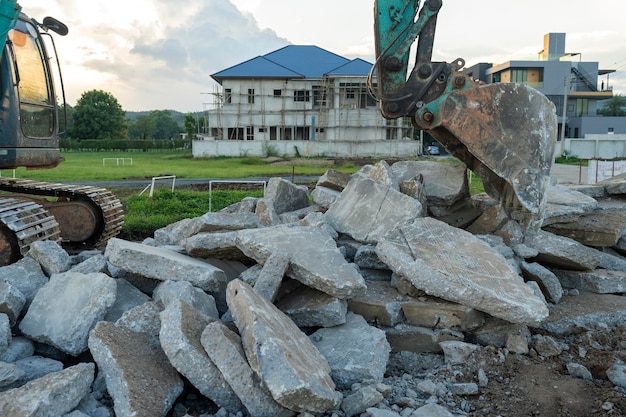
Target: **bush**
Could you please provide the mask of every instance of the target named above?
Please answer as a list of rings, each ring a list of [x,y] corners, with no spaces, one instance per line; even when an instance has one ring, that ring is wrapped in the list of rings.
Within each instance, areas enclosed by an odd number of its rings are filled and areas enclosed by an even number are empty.
[[[190,141],[182,139],[164,140],[139,140],[117,139],[105,139],[101,140],[95,139],[78,140],[68,139],[60,139],[59,146],[62,150],[67,151],[127,151],[170,150],[188,148],[190,147]]]

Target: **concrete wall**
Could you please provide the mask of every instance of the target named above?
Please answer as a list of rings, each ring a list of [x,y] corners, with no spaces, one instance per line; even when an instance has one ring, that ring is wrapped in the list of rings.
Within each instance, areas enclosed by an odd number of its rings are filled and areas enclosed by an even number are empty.
[[[602,158],[607,159],[618,158],[622,158],[626,157],[626,134],[603,135],[599,134],[590,134],[585,136],[585,139],[566,139],[562,142],[557,142],[555,149],[555,156],[561,156],[565,150],[569,155],[581,158]]]
[[[422,155],[422,142],[418,140],[409,140],[359,141],[355,140],[337,141],[244,141],[222,140],[197,140],[192,142],[192,151],[193,157],[205,157],[228,156],[232,157],[247,156],[266,156],[269,150],[273,153],[280,155],[294,156],[298,154],[304,157],[317,157],[321,156],[338,157],[412,157]]]

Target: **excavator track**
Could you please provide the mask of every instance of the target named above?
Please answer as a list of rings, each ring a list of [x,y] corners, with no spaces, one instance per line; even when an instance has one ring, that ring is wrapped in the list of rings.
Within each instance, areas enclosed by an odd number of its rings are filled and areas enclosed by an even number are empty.
[[[50,201],[43,199],[34,201],[42,206],[44,212],[49,212],[47,217],[58,221],[61,230],[60,239],[56,238],[54,232],[33,240],[61,240],[62,244],[70,249],[82,249],[98,247],[105,244],[111,238],[117,235],[121,230],[124,216],[121,202],[112,193],[103,188],[91,186],[41,182],[30,180],[10,178],[0,178],[0,190],[27,196],[55,197],[57,201]],[[73,220],[78,218],[81,211],[88,211],[93,230],[90,229],[88,235],[84,236],[79,232],[80,238],[69,238],[65,235],[73,234],[66,229],[73,227]],[[16,200],[21,201],[25,204],[31,201],[26,197],[12,195],[9,200]],[[4,218],[0,217],[1,222],[11,230]],[[21,237],[16,233],[17,239],[21,241]],[[25,239],[24,244],[32,244]]]
[[[0,265],[5,265],[16,261],[23,254],[27,252],[33,242],[41,240],[50,240],[59,242],[61,239],[60,228],[54,217],[50,216],[46,210],[40,205],[31,201],[12,198],[0,198]]]

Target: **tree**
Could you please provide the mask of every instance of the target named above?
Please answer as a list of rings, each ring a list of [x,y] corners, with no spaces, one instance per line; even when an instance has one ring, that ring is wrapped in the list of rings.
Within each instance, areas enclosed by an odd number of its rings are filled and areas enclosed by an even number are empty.
[[[186,113],[184,117],[183,126],[186,133],[189,140],[193,139],[197,132],[197,123],[196,119],[193,115],[192,113]]]
[[[75,107],[72,116],[73,126],[70,132],[71,137],[79,140],[86,139],[118,139],[127,138],[127,123],[125,117],[125,113],[115,97],[110,93],[100,90],[90,90],[82,94]]]
[[[620,94],[615,94],[612,98],[603,101],[603,107],[597,113],[603,116],[626,116],[626,111],[622,108],[626,107],[626,97]]]
[[[174,119],[170,110],[154,110],[149,112],[148,116],[154,121],[155,129],[152,139],[170,139],[179,138],[181,128],[177,121]]]
[[[139,114],[134,122],[129,121],[129,135],[131,139],[153,139],[156,132],[156,124],[154,119],[151,115],[147,114]]]

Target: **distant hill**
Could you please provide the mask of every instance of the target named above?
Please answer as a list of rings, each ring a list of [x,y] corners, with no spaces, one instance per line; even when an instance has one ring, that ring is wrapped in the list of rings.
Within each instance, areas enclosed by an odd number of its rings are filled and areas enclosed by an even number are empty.
[[[135,121],[140,115],[144,115],[148,114],[152,111],[151,110],[149,111],[126,111],[126,118],[132,121]],[[177,123],[182,124],[182,122],[184,118],[184,113],[179,112],[174,110],[168,110],[170,111],[173,118]]]

